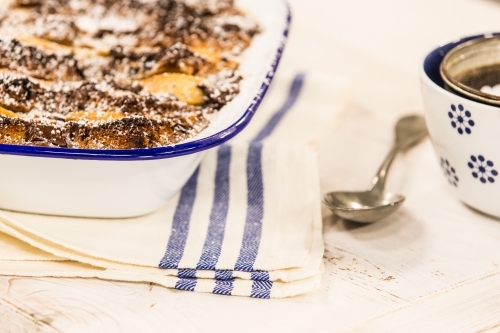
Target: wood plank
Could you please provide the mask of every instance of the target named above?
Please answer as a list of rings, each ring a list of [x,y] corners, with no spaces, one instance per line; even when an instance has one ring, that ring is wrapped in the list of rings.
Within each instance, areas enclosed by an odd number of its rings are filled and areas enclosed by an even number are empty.
[[[344,332],[367,332],[378,332],[382,333],[397,332],[473,332],[481,333],[486,332],[500,332],[500,274],[486,276],[465,285],[428,296],[408,305],[379,317],[364,322]]]
[[[26,312],[26,311],[4,300],[0,299],[0,332],[11,333],[50,333],[57,333],[58,331],[50,327],[50,318],[41,318]]]

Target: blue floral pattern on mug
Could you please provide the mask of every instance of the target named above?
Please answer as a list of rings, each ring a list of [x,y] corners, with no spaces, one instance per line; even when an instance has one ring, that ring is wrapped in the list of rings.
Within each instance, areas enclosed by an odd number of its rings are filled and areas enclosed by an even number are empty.
[[[445,175],[447,178],[450,184],[456,187],[458,187],[459,179],[456,173],[456,170],[452,167],[447,159],[441,158],[441,166],[443,170]]]
[[[451,111],[448,112],[448,115],[451,120],[451,124],[453,128],[457,129],[458,133],[461,135],[465,133],[470,134],[472,133],[471,127],[475,127],[475,122],[471,119],[472,115],[470,111],[466,110],[460,103],[456,107],[453,103],[451,106]]]
[[[468,164],[469,168],[473,170],[472,175],[475,178],[480,180],[483,184],[490,183],[495,183],[495,177],[497,177],[499,173],[494,169],[493,170],[494,164],[491,160],[487,160],[481,155],[476,156],[471,156],[471,160]]]

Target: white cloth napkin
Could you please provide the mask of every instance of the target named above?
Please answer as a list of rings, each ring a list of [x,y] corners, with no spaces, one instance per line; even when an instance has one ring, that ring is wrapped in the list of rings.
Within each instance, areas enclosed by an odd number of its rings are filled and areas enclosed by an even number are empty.
[[[125,281],[154,283],[175,289],[228,295],[249,296],[257,298],[277,298],[293,296],[313,290],[319,286],[323,263],[323,250],[319,182],[316,153],[311,149],[327,130],[331,130],[345,106],[349,83],[342,79],[299,74],[292,79],[277,78],[263,107],[258,111],[249,127],[231,142],[207,153],[201,165],[180,193],[163,208],[152,214],[138,218],[111,220],[45,216],[0,210],[0,275],[44,277],[81,277]]]

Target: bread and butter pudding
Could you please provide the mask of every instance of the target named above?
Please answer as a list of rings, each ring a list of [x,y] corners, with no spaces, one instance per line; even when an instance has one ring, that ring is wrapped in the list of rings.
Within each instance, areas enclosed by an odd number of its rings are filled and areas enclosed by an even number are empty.
[[[0,143],[11,144],[96,149],[120,149],[157,147],[175,144],[194,136],[207,127],[212,117],[239,93],[241,76],[237,72],[239,57],[259,30],[257,24],[234,7],[233,0],[14,0],[5,5],[0,22]]]

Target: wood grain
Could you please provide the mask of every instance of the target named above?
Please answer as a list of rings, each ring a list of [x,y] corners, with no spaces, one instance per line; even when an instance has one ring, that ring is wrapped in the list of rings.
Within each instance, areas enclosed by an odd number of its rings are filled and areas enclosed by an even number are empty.
[[[54,333],[58,331],[50,327],[50,318],[48,323],[44,321],[45,318],[39,318],[12,304],[4,300],[0,299],[0,323],[3,323],[0,327],[0,332],[11,333],[23,332],[30,333],[34,332],[47,333]]]
[[[365,322],[357,327],[353,327],[345,332],[406,332],[418,330],[424,332],[500,332],[500,273],[479,278],[475,281],[423,298],[400,309]]]

